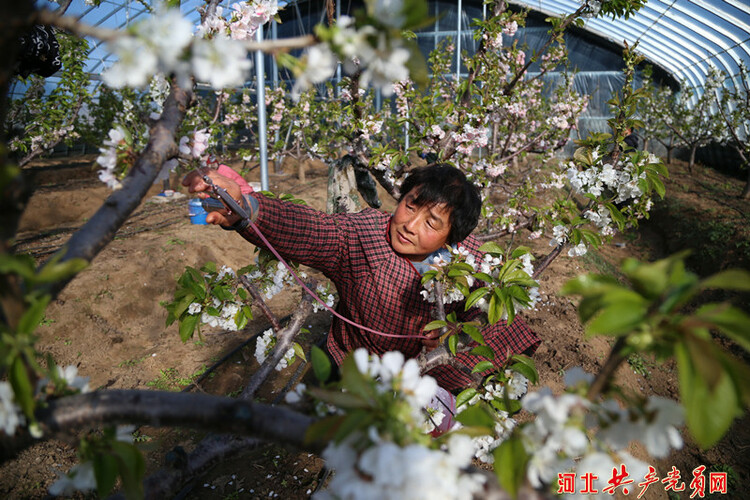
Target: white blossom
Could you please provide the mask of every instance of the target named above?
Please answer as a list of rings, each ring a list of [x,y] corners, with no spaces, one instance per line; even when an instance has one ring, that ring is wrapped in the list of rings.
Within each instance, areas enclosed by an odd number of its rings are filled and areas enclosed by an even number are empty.
[[[96,480],[93,465],[90,461],[73,466],[68,474],[62,474],[58,473],[59,478],[48,489],[49,494],[55,496],[70,496],[79,491],[86,492],[96,488]]]
[[[111,42],[109,49],[112,54],[118,57],[118,60],[102,73],[102,78],[105,84],[114,88],[131,87],[142,88],[150,81],[151,76],[157,71],[158,63],[158,57],[148,45],[138,37],[121,37]]]
[[[10,383],[4,381],[0,381],[0,429],[9,436],[13,435],[17,427],[25,422],[25,418],[21,412],[20,408],[14,401],[14,393]]]
[[[251,63],[243,46],[239,42],[219,36],[209,40],[199,39],[194,42],[192,54],[192,64],[194,73],[197,80],[209,83],[215,89],[243,85]]]
[[[306,64],[303,73],[297,76],[291,93],[294,100],[298,100],[301,93],[309,88],[314,84],[322,82],[329,78],[334,74],[337,64],[337,60],[334,54],[326,44],[318,44],[307,48],[305,60]]]
[[[445,451],[433,450],[417,444],[408,445],[402,448],[391,442],[380,440],[359,454],[347,440],[337,445],[331,443],[323,453],[323,457],[335,473],[326,490],[315,494],[314,499],[350,499],[365,500],[430,498],[435,499],[470,499],[481,491],[484,479],[481,475],[466,473],[462,470],[470,464],[473,450],[469,437],[455,434],[449,439]]]
[[[78,368],[74,365],[69,365],[64,368],[58,366],[56,367],[58,375],[61,378],[66,382],[69,387],[76,389],[83,393],[89,392],[89,377],[78,377]]]
[[[277,340],[272,329],[268,329],[258,336],[256,342],[255,358],[261,365],[272,352],[277,342]],[[292,361],[294,357],[294,349],[290,347],[284,354],[281,360],[277,364],[274,368],[278,371],[285,369]]]

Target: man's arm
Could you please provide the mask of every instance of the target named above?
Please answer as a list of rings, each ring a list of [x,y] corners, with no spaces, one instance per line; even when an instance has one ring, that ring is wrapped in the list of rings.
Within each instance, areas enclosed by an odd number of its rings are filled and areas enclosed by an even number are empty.
[[[215,171],[210,171],[208,175],[213,183],[225,189],[240,204],[247,203],[252,210],[255,224],[269,242],[284,258],[313,267],[329,274],[338,269],[345,261],[348,241],[351,237],[345,215],[329,215],[305,206],[266,197],[258,193],[242,194],[240,187],[237,183]],[[191,193],[195,193],[202,198],[208,197],[211,189],[199,172],[192,172],[182,181]],[[207,223],[236,228],[241,219],[235,214],[230,214],[225,210],[211,211],[207,216]],[[252,227],[245,227],[238,231],[244,238],[258,246],[265,246]],[[244,200],[242,196],[247,196],[249,200]]]

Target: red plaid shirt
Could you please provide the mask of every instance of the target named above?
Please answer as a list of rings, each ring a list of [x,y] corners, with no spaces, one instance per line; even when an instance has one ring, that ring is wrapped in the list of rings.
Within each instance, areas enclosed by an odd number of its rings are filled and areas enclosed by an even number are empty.
[[[421,277],[409,260],[395,253],[387,238],[390,215],[369,208],[354,214],[327,214],[305,206],[253,194],[259,203],[258,219],[254,222],[271,244],[284,257],[320,270],[335,284],[339,295],[336,311],[346,318],[377,331],[410,336],[422,335],[424,326],[433,319],[431,313],[433,306],[421,297]],[[327,340],[327,349],[336,363],[340,364],[348,352],[364,346],[370,353],[381,355],[387,351],[399,350],[408,358],[416,357],[423,347],[419,339],[385,337],[361,330],[334,317]],[[519,317],[510,326],[502,322],[486,327],[483,332],[486,343],[496,352],[495,363],[503,363],[507,352],[533,354],[541,341]],[[443,364],[429,372],[443,388],[453,391],[468,386],[472,381],[455,368]],[[456,309],[459,320],[470,321],[481,313],[475,308],[463,313],[463,302],[446,305],[446,314]],[[456,357],[470,368],[485,358],[461,353]],[[470,236],[461,243],[481,259],[478,241]],[[261,242],[251,227],[241,233],[244,238],[257,246]]]

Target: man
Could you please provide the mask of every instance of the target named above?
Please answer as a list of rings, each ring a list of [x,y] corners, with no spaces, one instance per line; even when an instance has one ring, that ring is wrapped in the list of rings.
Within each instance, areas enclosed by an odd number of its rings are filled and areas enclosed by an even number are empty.
[[[378,335],[364,331],[334,317],[326,346],[329,354],[336,364],[340,364],[348,352],[363,346],[371,353],[381,355],[388,351],[399,350],[408,358],[417,356],[424,346],[432,348],[437,345],[438,331],[429,332],[426,338],[412,339],[407,336],[424,336],[423,327],[432,320],[432,305],[421,297],[421,274],[428,269],[434,256],[446,251],[446,244],[463,246],[481,260],[478,243],[470,234],[477,224],[482,202],[477,190],[458,169],[445,165],[414,169],[402,184],[401,198],[393,216],[370,208],[354,214],[327,214],[305,206],[266,197],[257,193],[243,196],[235,182],[214,172],[209,174],[214,183],[226,189],[230,195],[250,209],[254,222],[270,243],[284,257],[322,271],[336,286],[340,299],[336,309],[338,313],[358,324],[377,331],[404,336],[397,338]],[[488,346],[496,352],[495,363],[503,363],[507,352],[532,354],[541,341],[518,317],[511,326],[503,322],[485,327],[483,333]],[[236,216],[218,210],[207,215],[207,222],[238,230],[243,237],[255,245],[262,245],[255,232]],[[470,385],[471,379],[454,367],[443,365],[429,372],[445,390],[456,391]],[[183,180],[189,191],[204,196],[209,187],[196,171]],[[446,314],[455,310],[460,321],[471,321],[481,313],[475,309],[464,312],[464,303],[446,304]],[[471,368],[483,358],[460,353],[457,360]]]

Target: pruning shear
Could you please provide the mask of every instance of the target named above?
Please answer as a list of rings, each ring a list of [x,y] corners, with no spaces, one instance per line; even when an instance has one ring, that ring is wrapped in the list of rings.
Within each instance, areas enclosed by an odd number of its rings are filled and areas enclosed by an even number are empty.
[[[208,212],[226,209],[229,214],[234,213],[244,220],[250,220],[248,212],[223,188],[213,183],[212,179],[205,173],[201,177],[209,187],[213,197],[204,199],[201,202],[202,207]]]

